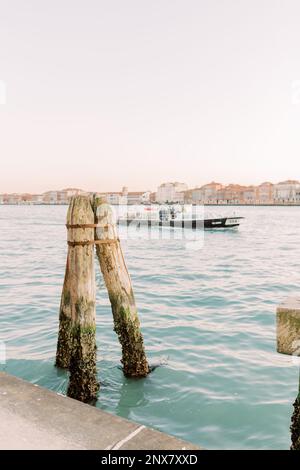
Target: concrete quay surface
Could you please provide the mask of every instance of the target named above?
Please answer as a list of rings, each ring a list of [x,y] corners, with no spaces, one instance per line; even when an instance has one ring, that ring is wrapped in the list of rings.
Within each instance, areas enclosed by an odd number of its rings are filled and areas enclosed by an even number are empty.
[[[61,395],[7,374],[0,371],[0,449],[38,450],[42,449],[63,450],[193,450],[200,449],[194,445],[160,432],[154,430]]]

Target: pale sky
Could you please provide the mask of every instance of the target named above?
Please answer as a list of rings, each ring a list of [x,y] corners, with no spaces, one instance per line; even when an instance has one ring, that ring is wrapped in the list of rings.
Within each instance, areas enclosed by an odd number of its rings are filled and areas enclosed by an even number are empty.
[[[72,186],[98,191],[118,190],[125,184],[130,190],[155,189],[162,181],[180,180],[192,187],[214,180],[226,183],[256,184],[265,180],[276,182],[287,178],[300,179],[300,0],[37,0],[0,0],[0,81],[6,85],[6,104],[0,104],[0,192],[38,192]]]

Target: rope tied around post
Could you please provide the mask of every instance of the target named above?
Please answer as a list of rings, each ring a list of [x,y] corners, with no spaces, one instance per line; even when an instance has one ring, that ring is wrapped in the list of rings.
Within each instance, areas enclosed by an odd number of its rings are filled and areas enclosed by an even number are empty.
[[[99,245],[104,244],[114,244],[120,242],[119,238],[115,239],[104,239],[76,241],[68,241],[68,246],[74,247],[77,246]],[[102,225],[98,223],[90,224],[68,224],[67,222],[66,226],[68,230],[71,229],[84,229],[99,228],[104,229],[102,228],[107,228],[113,224],[110,224]]]
[[[98,224],[66,224],[67,229],[77,229],[94,228],[103,228],[107,227],[112,224],[106,224],[105,226]]]
[[[96,240],[80,241],[74,242],[76,241],[68,241],[68,246],[74,247],[75,246],[82,246],[93,245],[110,244],[114,244],[119,242],[119,239],[105,239],[103,240]]]

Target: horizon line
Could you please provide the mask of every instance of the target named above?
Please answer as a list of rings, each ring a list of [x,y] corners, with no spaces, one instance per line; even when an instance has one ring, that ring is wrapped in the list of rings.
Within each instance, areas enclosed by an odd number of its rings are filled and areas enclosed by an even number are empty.
[[[195,189],[199,189],[207,185],[213,184],[217,184],[223,187],[232,186],[230,185],[237,186],[248,188],[253,187],[258,187],[264,184],[271,184],[273,185],[285,183],[300,183],[300,181],[295,179],[289,179],[285,180],[282,180],[276,183],[271,182],[273,181],[266,180],[260,183],[256,184],[244,184],[233,182],[227,183],[223,183],[213,180],[207,183],[193,187],[189,187],[186,183],[178,181],[169,181],[161,183],[157,186],[155,190],[150,189],[132,190],[130,191],[126,185],[122,186],[121,191],[120,189],[116,191],[112,190],[108,191],[92,191],[88,189],[84,189],[80,187],[70,186],[59,189],[47,189],[41,192],[30,192],[26,191],[18,192],[15,191],[11,192],[0,192],[1,195],[17,194],[24,195],[40,195],[44,194],[48,192],[61,192],[71,190],[76,190],[84,192],[93,193],[108,194],[115,193],[113,194],[121,193],[123,188],[127,188],[129,193],[143,193],[148,192],[152,193],[156,192],[159,187],[166,184],[185,184],[187,187],[186,191]]]

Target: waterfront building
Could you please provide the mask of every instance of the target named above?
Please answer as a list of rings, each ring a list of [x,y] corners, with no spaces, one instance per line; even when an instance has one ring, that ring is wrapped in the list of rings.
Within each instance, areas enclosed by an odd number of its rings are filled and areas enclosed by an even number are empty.
[[[85,193],[86,192],[81,189],[77,188],[66,188],[61,191],[66,192],[68,198],[72,197],[73,196],[80,195]]]
[[[150,192],[145,193],[145,192],[141,191],[143,192],[128,192],[127,197],[127,204],[133,205],[133,204],[137,205],[146,202],[144,203],[149,202]]]
[[[192,199],[193,190],[187,190],[183,192],[184,200],[184,204],[193,204],[193,197]]]
[[[19,195],[19,203],[24,204],[31,204],[32,202],[32,194],[26,193]]]
[[[196,204],[214,204],[218,203],[219,196],[219,192],[223,187],[221,183],[212,182],[202,186],[199,188],[195,188],[192,192],[192,202]]]
[[[122,195],[122,193],[121,192],[117,192],[115,193],[102,193],[102,195],[106,197],[107,203],[112,205],[127,204],[127,196]]]
[[[5,195],[5,203],[8,204],[20,204],[21,200],[21,196],[19,194],[13,193],[14,194],[9,194]]]
[[[177,192],[175,196],[175,201],[173,201],[179,204],[184,204],[185,198],[185,191],[181,191]]]
[[[48,191],[43,194],[43,202],[46,204],[56,204],[57,202],[57,191]]]
[[[56,191],[50,191],[43,193],[42,198],[43,198],[42,202],[46,204],[68,204],[71,198],[71,197],[82,194],[82,195],[89,194],[82,190],[77,188],[67,188],[62,190]]]
[[[69,204],[71,197],[79,195],[89,195],[90,193],[77,188],[66,188],[59,191],[57,191],[57,204]]]
[[[7,204],[8,202],[8,194],[5,193],[1,195],[2,204]]]
[[[194,188],[192,191],[192,203],[195,204],[204,204],[205,192],[202,188],[203,187],[198,187],[200,188]]]
[[[300,182],[296,180],[287,180],[274,185],[274,202],[277,203],[299,203],[300,201]]]
[[[217,203],[220,204],[243,204],[244,202],[244,192],[246,189],[246,187],[236,184],[230,184],[223,188],[218,191],[217,199]]]
[[[68,196],[68,191],[64,190],[57,192],[57,204],[68,204],[68,203],[70,200],[70,196]]]
[[[244,204],[256,204],[257,200],[257,188],[254,186],[248,186],[250,187],[246,187],[243,191],[241,191],[240,204],[242,200]]]
[[[42,204],[43,202],[43,195],[41,194],[36,194],[32,195],[32,203],[35,204]]]
[[[264,182],[257,187],[257,200],[259,204],[272,204],[274,200],[273,196],[274,190],[274,184],[273,184],[269,182]]]
[[[213,204],[217,203],[218,199],[218,192],[223,188],[222,184],[214,182],[212,182],[208,184],[205,184],[202,188],[204,192],[204,202],[207,204]]]
[[[105,198],[108,204],[115,205],[123,204],[127,204],[127,197],[125,194],[124,196],[122,192],[100,192],[95,194],[97,195],[97,196]]]
[[[112,192],[114,193],[107,192],[103,193],[99,193],[99,195],[105,197],[108,203],[112,205],[123,205],[128,204],[135,205],[143,203],[150,203],[151,191],[143,191],[129,192],[127,187],[123,187],[121,192]]]
[[[179,201],[181,204],[184,200],[184,196],[183,192],[187,190],[188,189],[186,184],[185,183],[175,182],[170,182],[168,183],[164,183],[159,186],[156,195],[156,201],[159,203],[178,203]]]

